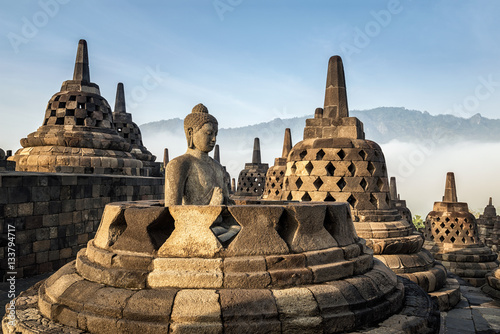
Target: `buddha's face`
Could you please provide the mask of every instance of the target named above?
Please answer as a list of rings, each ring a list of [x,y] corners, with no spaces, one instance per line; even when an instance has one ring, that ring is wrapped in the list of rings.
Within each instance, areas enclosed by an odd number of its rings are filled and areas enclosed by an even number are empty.
[[[207,153],[213,150],[215,146],[217,133],[218,133],[218,125],[208,122],[203,125],[199,130],[193,133],[193,144],[195,148],[203,152]]]

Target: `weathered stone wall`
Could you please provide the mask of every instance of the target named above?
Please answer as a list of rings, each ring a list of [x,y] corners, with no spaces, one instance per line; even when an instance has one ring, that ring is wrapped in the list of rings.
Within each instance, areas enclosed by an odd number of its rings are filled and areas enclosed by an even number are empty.
[[[0,277],[4,279],[8,268],[8,254],[13,252],[7,248],[9,225],[15,226],[15,262],[17,277],[26,277],[55,270],[75,258],[78,251],[87,244],[88,240],[93,238],[98,227],[105,205],[111,202],[159,199],[163,198],[164,178],[98,175],[41,173],[9,172],[1,172],[0,177],[0,228],[2,235],[0,242]]]

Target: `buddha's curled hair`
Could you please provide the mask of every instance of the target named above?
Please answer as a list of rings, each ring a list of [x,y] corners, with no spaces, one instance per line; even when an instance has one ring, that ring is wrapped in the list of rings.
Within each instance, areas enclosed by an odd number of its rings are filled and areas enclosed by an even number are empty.
[[[193,108],[191,113],[186,116],[184,120],[184,130],[187,135],[187,129],[192,128],[194,132],[198,131],[205,123],[212,123],[218,125],[216,118],[208,113],[207,107],[200,103]]]

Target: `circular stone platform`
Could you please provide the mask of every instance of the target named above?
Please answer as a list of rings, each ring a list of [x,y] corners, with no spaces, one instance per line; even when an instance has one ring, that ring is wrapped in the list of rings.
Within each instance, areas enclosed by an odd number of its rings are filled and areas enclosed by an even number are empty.
[[[436,331],[438,320],[429,298],[415,283],[399,281],[395,274],[379,261],[373,259],[373,253],[355,233],[347,203],[226,206],[182,206],[164,207],[160,201],[144,201],[107,204],[97,235],[77,256],[77,260],[65,266],[32,291],[18,298],[18,321],[15,328],[10,327],[5,317],[3,324],[4,333],[41,333],[166,333],[327,333],[346,332],[375,325],[383,320],[388,331],[428,333]],[[229,230],[240,231],[230,239],[221,237]]]

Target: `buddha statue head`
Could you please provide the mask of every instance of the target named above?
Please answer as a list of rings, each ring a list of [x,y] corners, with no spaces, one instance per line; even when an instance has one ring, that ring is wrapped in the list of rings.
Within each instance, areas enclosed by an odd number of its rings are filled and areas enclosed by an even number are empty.
[[[192,149],[207,153],[211,151],[215,147],[216,137],[218,130],[218,123],[215,117],[209,114],[207,109],[204,105],[200,103],[193,108],[191,113],[186,116],[184,120],[184,129],[189,149]]]

